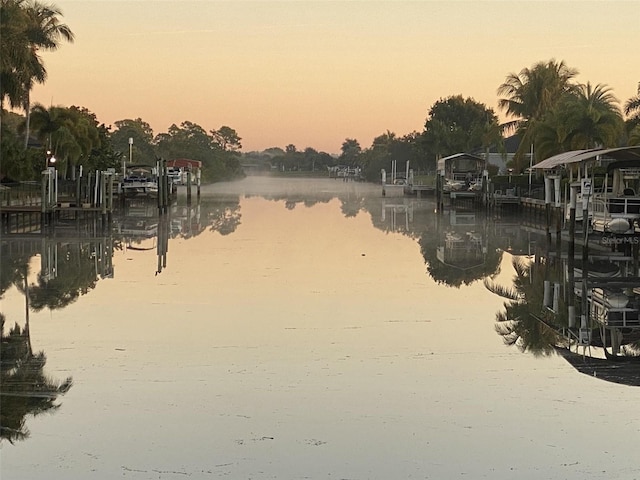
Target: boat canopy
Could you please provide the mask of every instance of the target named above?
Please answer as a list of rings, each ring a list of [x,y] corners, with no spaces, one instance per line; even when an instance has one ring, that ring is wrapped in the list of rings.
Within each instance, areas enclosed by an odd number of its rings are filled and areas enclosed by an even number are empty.
[[[633,146],[629,147],[623,147],[603,149],[597,149],[579,150],[564,152],[546,159],[532,166],[533,169],[553,170],[563,166],[565,167],[569,165],[592,161],[605,158],[618,161],[627,160],[631,160],[640,161],[640,146]]]
[[[439,159],[437,163],[437,167],[438,171],[444,171],[449,172],[453,170],[460,172],[474,171],[481,170],[484,163],[484,159],[475,155],[464,153],[459,153]]]
[[[167,167],[180,168],[200,169],[202,166],[202,162],[197,160],[193,160],[184,158],[178,158],[180,159],[175,159],[167,161]]]

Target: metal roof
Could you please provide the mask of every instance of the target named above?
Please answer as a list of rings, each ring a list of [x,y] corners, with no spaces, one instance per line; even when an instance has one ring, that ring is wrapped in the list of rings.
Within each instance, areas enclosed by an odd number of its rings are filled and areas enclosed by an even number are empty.
[[[606,157],[613,160],[636,160],[640,161],[640,146],[632,146],[628,147],[623,147],[603,149],[576,150],[562,153],[548,158],[532,166],[532,168],[548,170],[557,168],[561,166],[594,160],[598,157]]]
[[[447,161],[456,158],[464,158],[464,157],[472,159],[477,160],[483,161],[483,158],[477,155],[472,154],[468,153],[459,153],[438,159],[441,161]]]

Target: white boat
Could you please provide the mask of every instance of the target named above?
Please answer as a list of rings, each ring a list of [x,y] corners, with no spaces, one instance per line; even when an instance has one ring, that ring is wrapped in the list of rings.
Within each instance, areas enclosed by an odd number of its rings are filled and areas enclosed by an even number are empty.
[[[640,161],[621,161],[609,164],[607,168],[607,174],[604,181],[603,193],[594,193],[591,206],[592,227],[595,232],[617,234],[634,234],[640,226],[640,196],[637,192],[640,187]]]
[[[129,170],[123,180],[121,187],[122,194],[126,197],[145,197],[156,198],[158,195],[158,179],[155,173],[155,167],[137,166]]]
[[[639,312],[635,305],[627,295],[620,291],[611,291],[603,289],[595,288],[590,292],[588,299],[590,306],[590,314],[593,319],[605,326],[610,327],[636,327],[640,326],[640,321]]]

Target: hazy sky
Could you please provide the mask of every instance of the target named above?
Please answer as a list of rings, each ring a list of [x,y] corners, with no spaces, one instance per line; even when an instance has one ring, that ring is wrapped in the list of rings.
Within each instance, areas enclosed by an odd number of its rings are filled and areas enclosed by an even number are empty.
[[[47,105],[82,105],[95,113],[106,125],[125,118],[143,118],[157,134],[188,119],[208,131],[226,125],[237,130],[246,151],[293,144],[300,150],[310,147],[331,153],[339,152],[345,138],[356,138],[364,149],[370,146],[373,138],[389,130],[399,136],[422,130],[429,109],[437,99],[459,94],[476,99],[497,111],[497,89],[507,76],[540,61],[561,60],[580,71],[579,82],[606,83],[622,103],[637,93],[640,71],[638,48],[640,41],[640,0],[624,1],[390,1],[151,1],[53,0],[63,10],[63,20],[75,33],[76,41],[44,56],[49,76],[45,85],[35,87],[33,99]]]

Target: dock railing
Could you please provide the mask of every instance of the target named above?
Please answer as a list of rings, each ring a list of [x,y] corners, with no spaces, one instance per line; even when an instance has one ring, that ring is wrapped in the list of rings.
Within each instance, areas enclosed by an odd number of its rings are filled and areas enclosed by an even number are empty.
[[[40,205],[42,200],[41,190],[41,186],[40,182],[32,181],[25,181],[21,182],[16,182],[1,184],[0,187],[0,206],[33,206]]]

